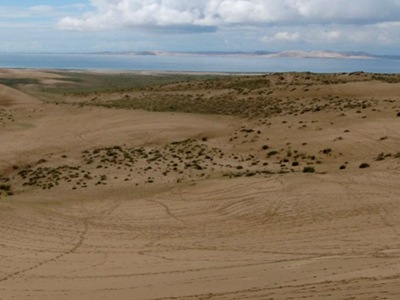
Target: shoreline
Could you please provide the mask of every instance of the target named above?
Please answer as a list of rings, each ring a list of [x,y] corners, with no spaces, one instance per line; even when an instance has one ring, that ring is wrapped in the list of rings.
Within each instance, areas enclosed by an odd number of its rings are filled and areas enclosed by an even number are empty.
[[[0,55],[0,68],[49,70],[76,71],[148,72],[187,73],[196,73],[248,74],[295,72],[302,72],[325,73],[323,74],[361,71],[373,73],[396,74],[400,73],[397,60],[389,59],[317,58],[282,57],[274,58],[267,58],[260,56],[243,57],[239,56],[234,57],[230,56],[148,56],[127,55],[69,54],[3,54]]]
[[[325,75],[342,75],[346,74],[351,75],[361,74],[380,75],[399,75],[400,71],[396,73],[374,72],[361,71],[343,72],[323,72],[301,71],[289,71],[255,72],[239,72],[207,71],[178,71],[170,70],[172,71],[164,70],[135,70],[103,69],[78,69],[70,68],[72,69],[64,68],[36,68],[24,67],[18,68],[10,67],[0,67],[0,76],[8,71],[37,72],[45,72],[52,73],[56,72],[69,73],[87,73],[113,75],[126,74],[150,76],[165,75],[191,75],[195,76],[197,75],[201,76],[205,75],[226,76],[254,76],[280,74],[302,74]]]

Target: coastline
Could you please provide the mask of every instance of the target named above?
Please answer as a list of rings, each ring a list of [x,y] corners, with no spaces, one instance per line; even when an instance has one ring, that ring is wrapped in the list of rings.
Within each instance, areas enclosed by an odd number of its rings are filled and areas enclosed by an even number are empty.
[[[164,55],[158,56],[138,55],[82,54],[8,54],[0,53],[0,68],[33,69],[45,70],[100,71],[148,72],[191,73],[253,73],[257,74],[264,73],[291,72],[335,73],[363,71],[373,73],[390,73],[395,74],[400,72],[398,60],[388,59],[362,59],[340,58],[308,58],[289,57],[267,58],[260,56],[251,56],[247,57],[237,56],[217,56],[213,55],[189,56],[173,56]]]

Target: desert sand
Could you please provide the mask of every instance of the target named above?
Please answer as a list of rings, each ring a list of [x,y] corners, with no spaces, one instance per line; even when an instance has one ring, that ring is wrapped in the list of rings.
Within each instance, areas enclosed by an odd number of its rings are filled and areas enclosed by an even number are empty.
[[[400,299],[400,76],[362,73],[344,74],[289,73],[258,75],[224,75],[124,74],[112,74],[23,70],[0,70],[0,299],[295,299]]]

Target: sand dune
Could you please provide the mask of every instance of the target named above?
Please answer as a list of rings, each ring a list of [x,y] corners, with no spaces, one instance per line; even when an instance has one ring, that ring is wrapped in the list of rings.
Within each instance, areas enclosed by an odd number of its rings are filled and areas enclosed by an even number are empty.
[[[249,115],[224,114],[222,105],[219,114],[187,113],[179,111],[180,103],[174,102],[175,111],[162,111],[156,102],[151,102],[155,112],[143,103],[145,109],[116,109],[111,105],[121,91],[97,92],[95,102],[87,103],[96,93],[39,91],[56,87],[59,81],[43,81],[39,83],[20,83],[13,87],[0,86],[0,299],[371,299],[397,299],[400,295],[400,204],[399,172],[400,164],[400,89],[398,83],[378,82],[368,74],[331,76],[335,78],[352,78],[350,82],[310,85],[309,74],[296,74],[309,89],[293,95],[293,84],[267,86],[282,101],[293,101],[265,118],[246,108]],[[203,93],[205,81],[192,81],[122,92],[130,98],[142,96],[146,101],[166,90],[170,93]],[[4,71],[0,75],[5,78],[52,78],[52,73],[41,72],[31,73]],[[254,95],[262,93],[263,86],[245,91],[247,101],[257,101]],[[320,97],[320,109],[307,110],[314,97]],[[236,78],[229,78],[222,88],[214,89],[213,94],[226,95],[225,86]],[[293,113],[294,106],[302,107],[306,111]],[[229,93],[244,92],[229,88]],[[288,81],[294,75],[284,73]],[[195,106],[201,113],[205,107]],[[273,82],[275,74],[267,78]]]
[[[32,105],[40,103],[39,102],[39,101],[33,97],[26,94],[15,89],[2,85],[0,85],[0,107],[7,106],[22,106],[25,108]]]

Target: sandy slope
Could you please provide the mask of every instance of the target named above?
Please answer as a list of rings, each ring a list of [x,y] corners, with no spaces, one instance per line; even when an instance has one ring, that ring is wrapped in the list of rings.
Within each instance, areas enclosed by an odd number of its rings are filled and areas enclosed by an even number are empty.
[[[14,196],[3,193],[0,200],[0,299],[295,299],[398,299],[400,295],[400,217],[399,158],[393,157],[400,149],[400,121],[390,108],[380,104],[362,114],[348,111],[346,118],[330,112],[270,118],[271,126],[235,117],[173,113],[165,113],[45,104],[15,90],[1,86],[0,97],[2,114],[13,117],[14,121],[5,118],[0,131],[0,174],[10,180]],[[24,185],[28,180],[17,174],[22,171],[32,174],[42,167],[52,171],[61,165],[69,166],[66,172],[89,174],[96,178],[105,173],[109,178],[98,185],[88,179],[84,189],[78,186],[77,179],[59,180],[60,184],[50,189],[37,184]],[[301,160],[301,166],[288,174],[279,174],[292,168],[280,158],[267,158],[262,146],[266,143],[282,155],[288,150],[314,154],[321,162],[315,165],[317,173],[305,174],[300,171],[308,159]],[[101,169],[97,168],[96,148],[117,155],[108,148],[116,145],[123,148],[114,148],[135,161],[127,167],[127,161],[104,162]],[[194,149],[213,155],[213,161],[200,160],[201,170],[182,167],[193,159],[185,156]],[[238,164],[255,172],[250,176],[222,176],[234,173]],[[393,154],[380,161],[373,159],[381,152]],[[360,162],[369,162],[371,168],[358,169]],[[333,150],[330,155],[319,152],[328,146]],[[87,164],[86,150],[90,154],[95,163]],[[255,128],[253,133],[242,132],[242,128]],[[48,180],[56,180],[47,173],[41,173]],[[261,173],[266,167],[276,174]],[[168,175],[163,176],[159,173],[168,169]],[[346,169],[339,169],[347,160]],[[149,176],[151,181],[142,181]]]

